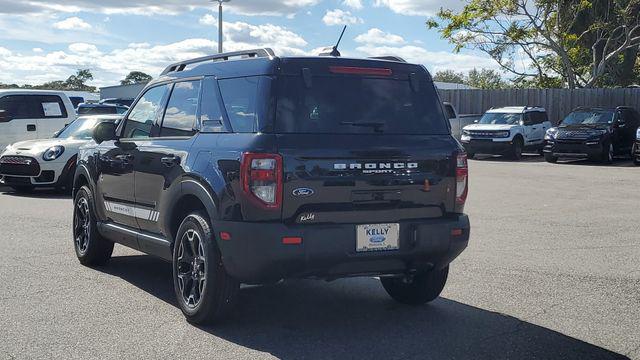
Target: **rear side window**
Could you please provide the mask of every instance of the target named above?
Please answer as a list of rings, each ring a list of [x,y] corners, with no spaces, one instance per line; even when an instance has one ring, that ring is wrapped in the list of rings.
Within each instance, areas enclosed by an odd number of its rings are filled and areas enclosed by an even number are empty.
[[[256,111],[256,105],[259,81],[259,77],[248,77],[242,78],[219,80],[220,89],[224,103],[233,131],[239,133],[252,133],[256,131],[257,116]]]
[[[4,97],[0,98],[0,122],[5,122],[13,120],[26,119],[66,118],[68,115],[64,103],[60,97],[55,95],[9,95]]]
[[[187,82],[179,82],[175,84],[167,105],[160,134],[161,137],[172,137],[176,136],[180,137],[189,136],[193,136],[195,133],[197,114],[200,92],[200,81],[189,81]]]
[[[548,121],[547,114],[544,112],[535,111],[529,113],[531,117],[533,125],[534,124],[541,124],[547,121]]]
[[[152,129],[158,117],[159,111],[161,110],[164,98],[169,88],[169,85],[163,85],[149,89],[140,99],[130,113],[125,123],[122,135],[123,138],[147,138],[151,136]]]
[[[282,133],[368,134],[375,133],[402,134],[449,134],[448,127],[440,100],[432,83],[428,82],[425,77],[419,80],[419,86],[414,90],[409,80],[403,80],[346,76],[317,76],[312,78],[311,85],[306,84],[301,76],[282,76],[278,79],[277,90],[276,131]]]
[[[219,95],[216,80],[213,78],[205,78],[203,85],[201,111],[202,132],[224,132],[226,131],[224,123],[222,111],[219,99]]]

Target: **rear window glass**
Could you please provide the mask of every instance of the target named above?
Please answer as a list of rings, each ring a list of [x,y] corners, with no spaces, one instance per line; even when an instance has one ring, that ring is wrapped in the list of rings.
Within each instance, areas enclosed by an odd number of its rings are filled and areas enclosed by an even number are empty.
[[[276,131],[280,133],[335,133],[365,134],[378,133],[401,134],[448,134],[448,129],[439,99],[434,86],[425,79],[421,80],[417,92],[413,89],[409,80],[382,79],[378,78],[322,76],[313,77],[309,88],[301,76],[283,76],[278,79],[277,91]]]

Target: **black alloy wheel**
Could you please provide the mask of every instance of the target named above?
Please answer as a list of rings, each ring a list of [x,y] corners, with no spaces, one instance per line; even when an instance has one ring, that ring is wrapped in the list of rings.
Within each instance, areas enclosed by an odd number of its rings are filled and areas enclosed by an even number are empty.
[[[189,229],[183,236],[179,244],[177,263],[177,281],[182,302],[189,308],[194,309],[199,305],[207,284],[207,262],[205,254],[204,246],[199,234],[194,229]]]

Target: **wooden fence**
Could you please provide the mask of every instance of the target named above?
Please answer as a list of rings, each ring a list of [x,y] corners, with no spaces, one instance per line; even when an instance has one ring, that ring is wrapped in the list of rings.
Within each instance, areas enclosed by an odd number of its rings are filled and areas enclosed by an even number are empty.
[[[460,114],[481,114],[492,107],[515,106],[540,106],[546,109],[551,120],[555,125],[574,109],[580,106],[598,106],[602,107],[633,106],[640,111],[640,88],[621,88],[619,89],[524,89],[490,90],[471,89],[439,90],[442,100],[452,103],[457,109]]]

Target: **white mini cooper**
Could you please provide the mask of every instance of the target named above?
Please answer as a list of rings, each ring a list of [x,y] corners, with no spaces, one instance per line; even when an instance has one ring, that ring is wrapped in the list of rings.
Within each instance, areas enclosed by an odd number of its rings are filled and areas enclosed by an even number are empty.
[[[0,154],[0,183],[10,187],[19,192],[28,192],[37,187],[53,187],[70,191],[75,172],[77,156],[80,147],[92,142],[92,135],[94,127],[99,123],[107,121],[118,122],[122,115],[102,115],[94,116],[80,117],[55,134],[54,138],[23,141],[9,145]]]

